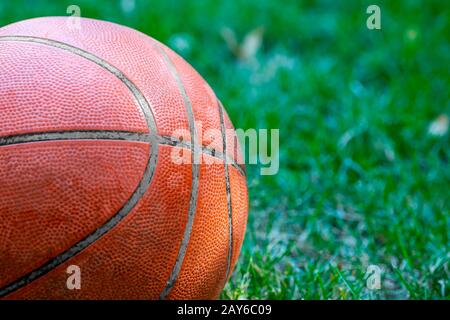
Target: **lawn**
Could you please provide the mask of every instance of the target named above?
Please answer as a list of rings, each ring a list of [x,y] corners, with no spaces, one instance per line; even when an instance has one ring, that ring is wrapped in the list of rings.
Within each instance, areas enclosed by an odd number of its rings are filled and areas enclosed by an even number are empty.
[[[66,15],[67,4],[79,4],[82,16],[112,21],[137,29],[169,45],[194,66],[211,85],[226,107],[236,128],[280,129],[280,171],[274,176],[260,176],[260,165],[247,166],[250,203],[248,228],[239,263],[221,297],[227,299],[450,299],[450,147],[450,135],[446,130],[450,113],[450,6],[444,1],[293,1],[245,0],[223,1],[0,1],[0,26],[30,17],[52,15]],[[381,7],[382,30],[368,30],[366,9],[372,3]],[[368,265],[378,266],[381,270],[381,289],[369,289],[366,284]],[[230,43],[234,36],[240,44],[245,37],[260,45],[239,45],[239,55]]]

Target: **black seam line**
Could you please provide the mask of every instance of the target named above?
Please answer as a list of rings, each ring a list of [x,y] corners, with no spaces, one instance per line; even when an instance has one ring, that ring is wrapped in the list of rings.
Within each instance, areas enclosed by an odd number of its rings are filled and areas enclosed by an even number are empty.
[[[168,296],[174,285],[180,273],[187,249],[192,231],[196,212],[199,189],[200,167],[199,165],[201,156],[201,149],[198,141],[198,137],[192,105],[185,88],[173,63],[159,43],[152,41],[152,45],[159,51],[177,84],[184,101],[185,110],[187,114],[192,143],[191,145],[191,149],[194,159],[192,165],[192,184],[190,200],[188,212],[188,218],[175,263],[164,288],[160,294],[160,299],[164,299]]]
[[[228,255],[227,258],[227,265],[225,281],[226,282],[230,274],[231,264],[233,249],[233,236],[232,213],[232,205],[230,179],[228,164],[226,163],[224,164],[225,176],[225,181],[227,200],[228,213],[229,233]],[[222,104],[218,100],[218,108],[220,116],[221,131],[222,135],[224,153],[227,154],[227,140],[224,121],[223,108]]]
[[[35,133],[23,134],[4,137],[0,137],[0,146],[3,146],[15,144],[20,144],[34,142],[50,141],[69,140],[122,140],[140,142],[150,142],[150,135],[146,133],[127,132],[117,131],[80,131],[63,131],[57,132]]]
[[[97,130],[75,130],[73,131],[60,131],[29,133],[3,137],[0,137],[0,147],[9,145],[30,143],[35,142],[73,140],[112,140],[136,142],[145,142],[149,143],[152,141],[150,134],[146,133],[119,131]],[[206,154],[224,161],[236,168],[241,175],[246,176],[240,165],[235,162],[232,158],[217,150],[206,146],[201,146],[202,153]],[[192,149],[191,143],[169,136],[156,136],[156,141],[158,144],[174,146],[188,149]]]
[[[200,147],[202,153],[223,160],[225,163],[230,164],[243,176],[246,176],[246,174],[242,168],[233,158],[226,154],[220,151],[210,147],[201,145]],[[158,136],[158,143],[160,144],[180,147],[183,148],[192,149],[192,145],[190,142],[181,140],[170,136]]]
[[[62,253],[48,261],[43,265],[13,282],[8,284],[0,289],[0,297],[5,296],[41,277],[70,259],[85,249],[106,234],[128,215],[134,208],[146,192],[153,178],[158,158],[158,147],[151,148],[148,161],[142,177],[137,187],[127,201],[115,215],[110,218],[107,222],[71,247]],[[7,36],[0,37],[0,41],[15,41],[32,42],[61,49],[80,56],[94,63],[113,74],[126,85],[133,95],[141,110],[144,115],[150,134],[151,143],[156,141],[156,125],[151,106],[140,91],[131,80],[126,77],[121,71],[100,58],[83,50],[57,41],[41,38],[21,36]],[[156,145],[155,142],[150,145]]]

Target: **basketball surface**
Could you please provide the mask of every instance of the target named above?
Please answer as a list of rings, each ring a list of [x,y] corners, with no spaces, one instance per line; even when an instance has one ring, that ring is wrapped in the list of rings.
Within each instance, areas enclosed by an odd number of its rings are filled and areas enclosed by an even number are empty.
[[[247,218],[248,200],[245,172],[231,122],[217,97],[202,77],[187,63],[169,48],[140,32],[112,23],[82,18],[78,29],[67,23],[67,17],[47,17],[20,22],[0,28],[0,299],[206,299],[217,298],[231,274],[238,257],[244,236]],[[77,266],[81,271],[81,288],[72,290],[67,287],[69,266]]]

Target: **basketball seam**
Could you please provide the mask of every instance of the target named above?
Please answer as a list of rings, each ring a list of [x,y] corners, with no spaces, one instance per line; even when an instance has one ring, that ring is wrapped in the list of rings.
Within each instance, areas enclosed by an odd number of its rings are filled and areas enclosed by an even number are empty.
[[[225,281],[226,282],[229,276],[230,272],[232,255],[233,247],[233,237],[232,214],[232,208],[231,191],[229,170],[227,161],[224,163],[225,177],[225,181],[227,200],[228,213],[229,233],[228,253],[227,260],[227,265]],[[222,104],[217,100],[218,104],[218,108],[220,116],[220,121],[223,145],[224,154],[227,154],[227,143]]]
[[[156,43],[151,44],[159,51],[177,84],[183,97],[185,109],[187,114],[192,143],[191,149],[194,159],[192,166],[192,185],[191,192],[188,215],[188,220],[186,224],[183,236],[173,269],[160,295],[160,299],[164,299],[168,296],[176,282],[180,273],[190,239],[197,209],[197,204],[199,188],[200,169],[199,162],[200,157],[199,146],[194,114],[191,102],[176,68],[174,64],[162,47]]]
[[[41,277],[60,265],[69,260],[106,234],[112,229],[130,213],[138,203],[142,197],[147,191],[153,177],[158,159],[158,147],[157,143],[151,143],[149,158],[143,175],[137,187],[125,203],[108,221],[85,237],[74,245],[55,257],[51,259],[41,266],[0,289],[0,297],[5,296],[27,285],[33,281]],[[113,74],[126,85],[133,95],[141,110],[144,115],[150,133],[149,138],[151,142],[155,142],[156,132],[156,123],[150,105],[138,88],[121,71],[102,59],[81,49],[58,41],[34,37],[22,36],[1,36],[0,41],[18,41],[36,43],[62,49],[82,57],[97,64],[99,66]]]
[[[242,176],[246,176],[246,172],[242,168],[232,157],[225,153],[210,147],[201,145],[202,153],[222,160],[232,165]],[[158,136],[158,142],[161,144],[176,146],[189,149],[191,148],[191,143],[187,141],[182,141],[176,138],[169,136]]]
[[[46,142],[68,140],[111,140],[137,142],[150,142],[150,135],[146,133],[123,131],[93,130],[74,130],[72,131],[54,131],[19,134],[11,136],[0,137],[0,147],[4,146],[37,142]],[[202,153],[226,161],[238,170],[241,175],[245,176],[246,174],[239,164],[234,159],[220,151],[210,147],[202,145],[201,147]],[[157,144],[173,146],[182,148],[191,149],[191,142],[187,141],[183,141],[175,137],[160,135],[156,135]]]
[[[121,131],[93,131],[75,130],[73,131],[61,131],[41,132],[21,134],[12,136],[0,137],[0,147],[9,145],[36,142],[63,140],[85,140],[89,139],[98,140],[119,140],[149,142],[149,134]]]

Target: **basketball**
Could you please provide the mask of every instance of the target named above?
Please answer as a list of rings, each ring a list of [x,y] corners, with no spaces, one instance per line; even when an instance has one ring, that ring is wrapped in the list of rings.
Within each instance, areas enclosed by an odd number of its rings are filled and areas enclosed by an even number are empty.
[[[207,83],[186,61],[165,45],[138,31],[109,22],[82,18],[78,26],[69,25],[67,17],[49,17],[27,20],[0,28],[0,299],[216,299],[231,275],[242,245],[247,221],[248,195],[245,169],[234,128],[222,104]]]

